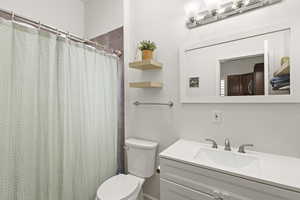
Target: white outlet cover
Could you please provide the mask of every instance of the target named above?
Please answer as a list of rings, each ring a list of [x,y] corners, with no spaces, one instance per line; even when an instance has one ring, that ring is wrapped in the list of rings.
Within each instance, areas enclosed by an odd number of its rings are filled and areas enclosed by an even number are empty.
[[[218,123],[218,124],[223,122],[223,112],[221,111],[213,111],[212,114],[213,120],[212,118],[213,123]]]

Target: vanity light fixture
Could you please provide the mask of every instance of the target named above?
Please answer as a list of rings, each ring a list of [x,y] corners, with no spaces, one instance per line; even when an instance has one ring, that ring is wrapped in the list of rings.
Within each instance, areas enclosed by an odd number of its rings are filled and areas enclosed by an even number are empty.
[[[221,20],[225,19],[229,17],[244,13],[255,9],[265,7],[277,3],[281,2],[283,0],[204,0],[207,8],[203,9],[203,2],[202,4],[198,2],[194,1],[186,6],[185,8],[187,15],[187,20],[186,24],[189,29],[195,28],[201,26]]]

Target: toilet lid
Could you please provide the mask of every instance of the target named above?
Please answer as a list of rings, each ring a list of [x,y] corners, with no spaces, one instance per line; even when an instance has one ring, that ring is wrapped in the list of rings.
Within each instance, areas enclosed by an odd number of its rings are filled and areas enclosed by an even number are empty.
[[[139,185],[139,181],[133,177],[129,175],[126,175],[120,174],[109,179],[102,184],[99,188],[97,192],[97,195],[98,199],[103,200],[120,200],[125,199],[133,195],[136,191],[137,190]]]

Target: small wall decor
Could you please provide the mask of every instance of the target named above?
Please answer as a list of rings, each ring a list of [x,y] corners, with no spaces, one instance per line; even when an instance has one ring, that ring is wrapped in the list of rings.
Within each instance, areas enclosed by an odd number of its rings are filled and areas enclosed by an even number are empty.
[[[199,77],[193,77],[189,78],[189,87],[192,88],[199,88]]]
[[[153,58],[153,52],[157,47],[155,43],[149,40],[143,40],[145,41],[141,41],[138,48],[142,51],[142,60],[152,60]]]
[[[244,13],[255,9],[265,7],[277,3],[281,2],[283,0],[203,0],[201,4],[199,3],[192,2],[189,4],[187,4],[185,10],[188,18],[186,23],[187,27],[191,29],[196,27],[201,26],[221,20],[225,19],[229,17]]]

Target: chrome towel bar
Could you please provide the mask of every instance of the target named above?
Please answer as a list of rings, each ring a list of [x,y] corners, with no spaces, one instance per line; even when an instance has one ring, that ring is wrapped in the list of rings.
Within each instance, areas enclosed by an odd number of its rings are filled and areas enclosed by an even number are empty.
[[[133,104],[137,106],[142,105],[150,105],[165,106],[169,106],[170,108],[174,106],[174,103],[171,101],[170,101],[167,103],[158,103],[144,102],[135,101]]]

